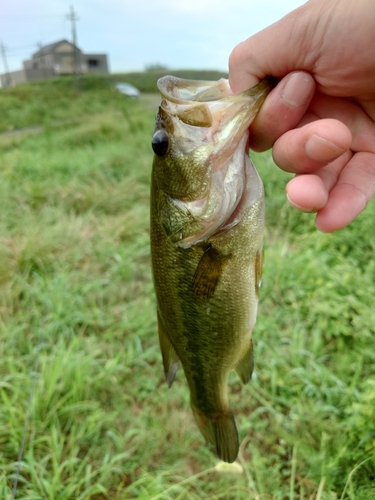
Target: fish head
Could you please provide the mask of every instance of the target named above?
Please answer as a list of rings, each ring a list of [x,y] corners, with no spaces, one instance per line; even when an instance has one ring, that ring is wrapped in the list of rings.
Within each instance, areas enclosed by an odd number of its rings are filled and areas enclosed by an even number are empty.
[[[156,119],[152,145],[155,154],[154,163],[154,177],[158,187],[163,193],[162,222],[165,232],[181,246],[186,248],[208,238],[223,226],[237,207],[244,191],[245,177],[245,156],[248,156],[248,128],[273,85],[267,78],[251,89],[233,96],[227,80],[223,79],[216,82],[186,80],[166,75],[157,82],[162,99]]]
[[[184,201],[191,201],[204,197],[207,193],[209,188],[210,158],[214,146],[210,140],[210,128],[212,124],[212,117],[209,109],[205,103],[190,102],[181,98],[173,98],[173,94],[167,92],[166,87],[170,77],[166,77],[159,80],[158,84],[163,96],[156,119],[152,145],[155,154],[154,163],[158,186],[174,199]]]

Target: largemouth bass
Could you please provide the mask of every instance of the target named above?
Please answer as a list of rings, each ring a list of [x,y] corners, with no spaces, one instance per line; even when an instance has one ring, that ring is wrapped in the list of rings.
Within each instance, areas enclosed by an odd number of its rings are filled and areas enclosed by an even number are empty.
[[[206,441],[212,445],[218,457],[227,462],[233,462],[238,455],[239,439],[233,414],[229,407],[227,386],[229,373],[233,368],[245,384],[250,380],[253,369],[252,331],[255,326],[263,257],[262,248],[264,217],[264,193],[262,183],[248,155],[248,128],[273,85],[267,78],[253,88],[238,95],[231,95],[227,79],[216,82],[183,80],[167,75],[157,82],[162,99],[157,116],[152,145],[155,154],[152,173],[151,202],[151,245],[152,265],[157,304],[159,338],[167,384],[171,386],[180,362],[183,367],[190,391],[192,409],[198,426]]]

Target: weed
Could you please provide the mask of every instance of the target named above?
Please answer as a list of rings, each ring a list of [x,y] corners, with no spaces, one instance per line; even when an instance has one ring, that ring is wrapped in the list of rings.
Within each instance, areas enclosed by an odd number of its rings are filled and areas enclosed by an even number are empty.
[[[253,156],[266,188],[266,256],[258,320],[254,335],[256,368],[253,381],[243,388],[235,374],[230,377],[230,395],[242,441],[237,470],[220,466],[204,444],[191,415],[187,388],[182,371],[169,391],[164,382],[156,330],[155,307],[151,281],[148,226],[149,184],[152,155],[150,146],[155,110],[148,97],[135,102],[111,91],[112,81],[94,78],[81,81],[81,89],[71,90],[69,78],[1,90],[1,130],[37,125],[41,128],[0,137],[0,312],[0,498],[9,499],[19,469],[17,499],[176,499],[371,500],[375,495],[374,314],[375,276],[373,227],[374,209],[373,204],[348,228],[331,235],[317,233],[311,215],[299,213],[288,206],[283,192],[289,176],[276,169],[269,154]],[[22,462],[17,460],[25,425],[28,420]]]

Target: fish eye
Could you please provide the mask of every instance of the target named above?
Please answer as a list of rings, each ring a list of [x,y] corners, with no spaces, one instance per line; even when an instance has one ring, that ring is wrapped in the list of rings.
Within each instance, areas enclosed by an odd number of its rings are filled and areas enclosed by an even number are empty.
[[[169,139],[167,133],[163,130],[161,129],[156,132],[153,137],[152,142],[152,148],[156,155],[161,157],[165,155],[167,152],[169,148]]]

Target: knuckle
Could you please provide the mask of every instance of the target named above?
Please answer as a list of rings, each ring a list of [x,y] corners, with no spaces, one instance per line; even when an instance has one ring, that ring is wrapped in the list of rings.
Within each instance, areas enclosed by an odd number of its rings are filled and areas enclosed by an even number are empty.
[[[234,48],[231,53],[229,57],[229,63],[228,61],[229,68],[229,72],[233,72],[234,71],[240,66],[241,66],[243,58],[243,50],[242,46],[243,42],[240,43],[240,44],[235,47]]]

